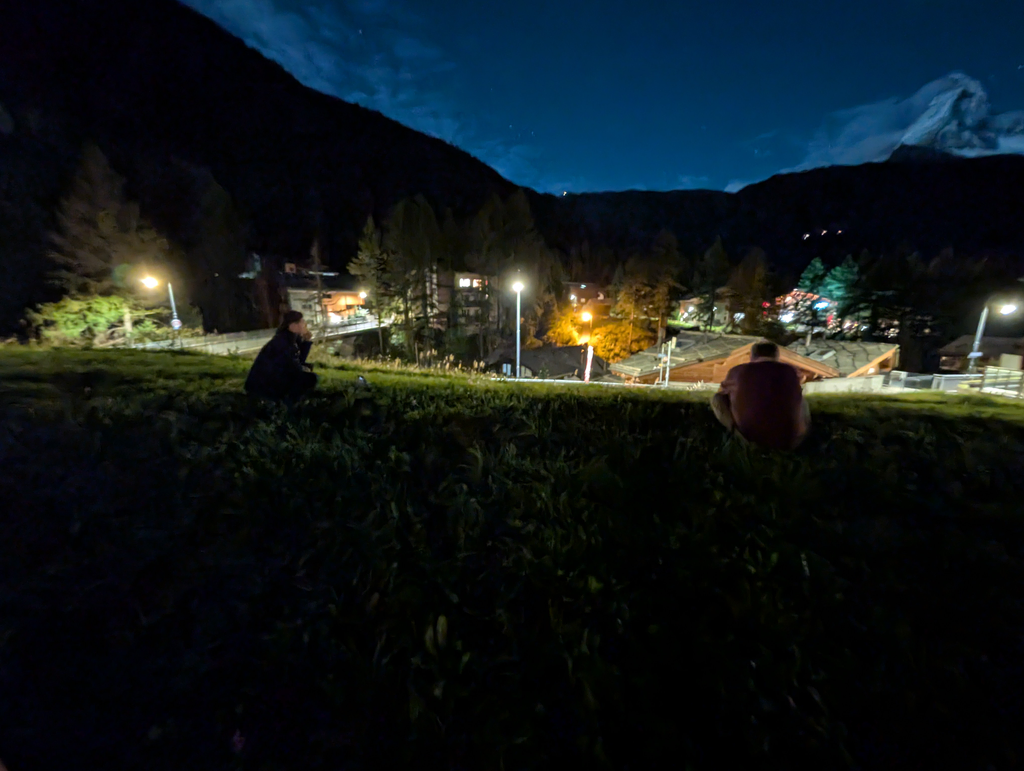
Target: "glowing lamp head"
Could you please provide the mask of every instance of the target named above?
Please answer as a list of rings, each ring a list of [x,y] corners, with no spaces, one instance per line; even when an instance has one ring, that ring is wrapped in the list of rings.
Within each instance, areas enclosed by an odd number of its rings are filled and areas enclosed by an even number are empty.
[[[1001,315],[1010,315],[1014,313],[1018,310],[1018,305],[1010,303],[1001,306],[1000,311]]]
[[[513,291],[517,293],[521,293],[524,288],[524,283],[517,281],[512,286]]]
[[[592,319],[592,314],[588,312],[584,312],[581,316],[582,321],[586,322],[590,322]]]
[[[148,276],[140,280],[141,282],[146,288],[150,289],[154,289],[159,285],[159,281],[155,278],[151,276]]]
[[[359,293],[360,300],[361,299],[366,299],[368,295],[367,296],[367,292],[363,291]]]

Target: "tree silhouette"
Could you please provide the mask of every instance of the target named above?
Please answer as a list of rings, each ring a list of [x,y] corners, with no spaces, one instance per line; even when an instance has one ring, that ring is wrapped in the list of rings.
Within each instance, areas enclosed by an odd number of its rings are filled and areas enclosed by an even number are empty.
[[[385,353],[382,326],[385,305],[388,298],[387,277],[391,271],[389,255],[383,250],[381,243],[381,235],[376,226],[371,215],[367,220],[359,240],[357,257],[349,264],[348,269],[351,274],[360,278],[362,291],[366,293],[366,306],[377,318],[379,349],[382,357]]]

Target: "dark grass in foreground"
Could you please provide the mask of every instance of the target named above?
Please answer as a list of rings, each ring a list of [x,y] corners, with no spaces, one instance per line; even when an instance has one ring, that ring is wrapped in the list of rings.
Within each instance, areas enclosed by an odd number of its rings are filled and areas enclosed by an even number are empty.
[[[68,354],[16,351],[0,352],[0,756],[12,771],[57,768],[579,768],[724,767],[1011,768],[1024,762],[1024,524],[1024,412],[1016,404],[976,399],[821,399],[814,402],[816,436],[798,455],[764,454],[724,440],[702,399],[617,389],[512,386],[371,372],[368,394],[353,389],[354,372],[326,372],[324,395],[291,411],[249,403],[239,390],[246,363],[186,355]]]

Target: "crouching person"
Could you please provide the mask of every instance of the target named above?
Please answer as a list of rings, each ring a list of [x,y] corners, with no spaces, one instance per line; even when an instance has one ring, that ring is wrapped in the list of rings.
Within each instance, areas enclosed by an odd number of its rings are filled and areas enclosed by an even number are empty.
[[[732,368],[712,401],[712,408],[715,415],[726,428],[737,433],[750,442],[775,450],[793,450],[802,442],[810,428],[810,413],[803,396],[800,378],[795,368],[779,361],[780,353],[777,345],[770,342],[761,342],[752,346],[750,362]]]
[[[251,395],[277,400],[295,401],[316,387],[317,377],[306,362],[311,346],[311,336],[301,312],[289,311],[284,314],[282,322],[275,335],[260,351],[251,368],[245,383],[245,391]]]

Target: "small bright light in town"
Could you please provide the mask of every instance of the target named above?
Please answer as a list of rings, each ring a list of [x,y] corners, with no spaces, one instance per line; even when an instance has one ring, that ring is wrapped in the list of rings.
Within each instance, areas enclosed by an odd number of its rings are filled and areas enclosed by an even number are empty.
[[[366,299],[367,297],[367,293],[364,291],[359,293],[359,297],[362,299]]]
[[[512,286],[513,291],[519,293],[523,291],[524,287],[524,283],[516,281]]]
[[[581,320],[585,322],[590,322],[592,319],[592,315],[588,312],[584,312],[581,316]]]
[[[789,323],[793,321],[796,315],[792,313],[786,313],[780,316],[780,320],[784,323]]]
[[[1003,315],[1008,315],[1012,314],[1016,312],[1018,308],[1015,304],[1004,304],[1000,309],[1000,313]]]
[[[820,301],[815,303],[813,307],[819,310],[827,308],[829,305],[829,301]]]
[[[570,296],[570,299],[573,301],[575,301],[577,298],[575,294],[574,294]]]
[[[158,280],[153,277],[149,276],[142,279],[141,282],[146,288],[151,289],[156,288],[159,284]]]
[[[581,284],[581,289],[587,288],[585,287],[588,285],[584,284]]]

